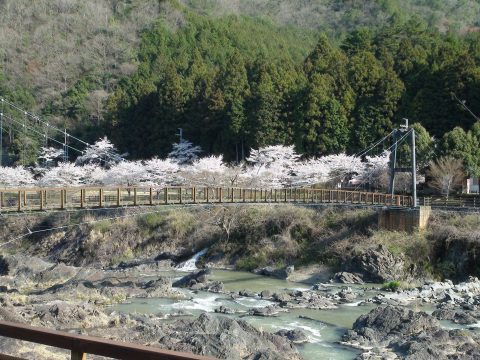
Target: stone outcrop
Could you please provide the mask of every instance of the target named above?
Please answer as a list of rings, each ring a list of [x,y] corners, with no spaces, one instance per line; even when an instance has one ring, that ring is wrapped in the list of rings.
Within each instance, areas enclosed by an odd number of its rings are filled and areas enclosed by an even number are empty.
[[[350,260],[346,266],[347,270],[351,272],[361,274],[363,280],[369,282],[381,283],[396,280],[403,279],[405,276],[405,264],[404,257],[400,255],[395,256],[387,249],[381,245],[376,249],[371,249],[362,254],[357,255],[350,259]]]
[[[343,336],[343,343],[358,348],[363,349],[366,353],[360,358],[367,359],[395,359],[399,358],[408,360],[419,359],[434,359],[438,360],[457,359],[477,359],[480,355],[480,346],[479,339],[474,333],[457,330],[444,330],[434,317],[423,312],[416,312],[402,307],[388,306],[381,306],[374,309],[368,314],[360,316],[354,324],[352,329]],[[450,357],[453,353],[457,357]]]

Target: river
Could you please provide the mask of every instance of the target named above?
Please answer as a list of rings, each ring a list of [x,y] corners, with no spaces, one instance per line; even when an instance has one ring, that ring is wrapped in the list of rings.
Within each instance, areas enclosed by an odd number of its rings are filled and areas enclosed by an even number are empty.
[[[338,342],[346,330],[350,328],[355,320],[362,314],[368,313],[375,305],[358,306],[359,298],[357,302],[347,305],[340,305],[338,309],[327,310],[291,309],[287,312],[282,312],[276,317],[266,317],[246,316],[241,314],[225,315],[243,319],[259,329],[266,331],[275,332],[281,329],[301,329],[309,336],[309,343],[297,345],[298,350],[306,360],[320,359],[345,360],[353,359],[359,354],[353,349],[341,346]],[[189,300],[176,300],[159,298],[145,299],[134,299],[127,303],[114,306],[111,310],[127,313],[172,314],[182,310],[197,316],[203,312],[212,312],[221,305],[233,309],[245,311],[255,307],[264,307],[273,303],[260,298],[242,297],[233,300],[228,295],[182,289],[188,296]],[[246,289],[258,293],[267,289],[273,292],[289,290],[308,290],[311,286],[304,284],[290,282],[257,275],[245,272],[222,270],[213,270],[210,279],[223,282],[227,291],[238,291]],[[176,278],[180,277],[185,273],[179,272],[168,272],[157,274]],[[342,285],[331,285],[333,290],[339,290]],[[363,296],[368,297],[371,292],[367,290]],[[365,288],[372,288],[370,284]]]

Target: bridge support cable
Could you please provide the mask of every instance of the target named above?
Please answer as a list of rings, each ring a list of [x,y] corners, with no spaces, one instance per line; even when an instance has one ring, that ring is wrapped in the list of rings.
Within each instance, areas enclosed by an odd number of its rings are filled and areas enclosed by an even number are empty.
[[[397,150],[399,145],[404,141],[405,141],[407,137],[410,133],[412,131],[409,131],[406,133],[401,137],[400,138],[396,137],[393,144],[384,151],[392,151],[392,149],[393,149]],[[357,191],[361,186],[365,184],[367,178],[368,180],[372,174],[374,170],[371,170],[371,171],[367,173],[367,177],[366,175],[364,180],[354,188],[353,193]],[[391,198],[392,204],[395,197],[394,193],[391,193]]]
[[[411,173],[411,190],[413,201],[413,207],[417,206],[416,172],[416,146],[415,137],[416,135],[414,127],[409,127],[408,119],[404,119],[405,123],[399,127],[401,128],[395,130],[395,136],[400,133],[404,133],[403,139],[404,138],[410,135],[410,141],[409,141],[411,156],[410,163],[410,167],[397,167],[397,142],[395,142],[395,146],[391,156],[390,175],[390,184],[389,191],[393,199],[395,192],[395,183],[396,173]]]

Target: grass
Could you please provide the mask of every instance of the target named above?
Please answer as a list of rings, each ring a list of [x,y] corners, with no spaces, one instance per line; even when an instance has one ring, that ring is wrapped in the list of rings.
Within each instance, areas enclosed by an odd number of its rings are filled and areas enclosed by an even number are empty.
[[[112,226],[112,222],[109,220],[102,220],[104,221],[100,221],[93,224],[92,227],[94,230],[100,232],[101,234],[105,234],[109,231],[111,226]]]

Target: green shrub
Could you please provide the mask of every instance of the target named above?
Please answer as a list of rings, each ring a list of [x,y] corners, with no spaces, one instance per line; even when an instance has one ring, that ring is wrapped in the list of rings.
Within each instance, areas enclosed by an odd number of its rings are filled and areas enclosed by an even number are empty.
[[[391,281],[382,285],[382,290],[395,292],[396,291],[400,288],[401,283],[398,281]]]
[[[108,220],[102,220],[104,221],[100,221],[93,224],[93,229],[100,232],[100,233],[104,234],[108,232],[111,226],[111,222]]]
[[[239,270],[247,271],[251,271],[257,268],[263,267],[267,265],[267,259],[266,255],[262,253],[257,253],[259,254],[250,255],[238,260],[236,263],[236,269]]]
[[[165,220],[165,215],[163,214],[157,213],[153,213],[151,214],[147,214],[143,216],[141,216],[138,220],[138,224],[140,227],[144,227],[148,229],[155,229],[161,225]]]

